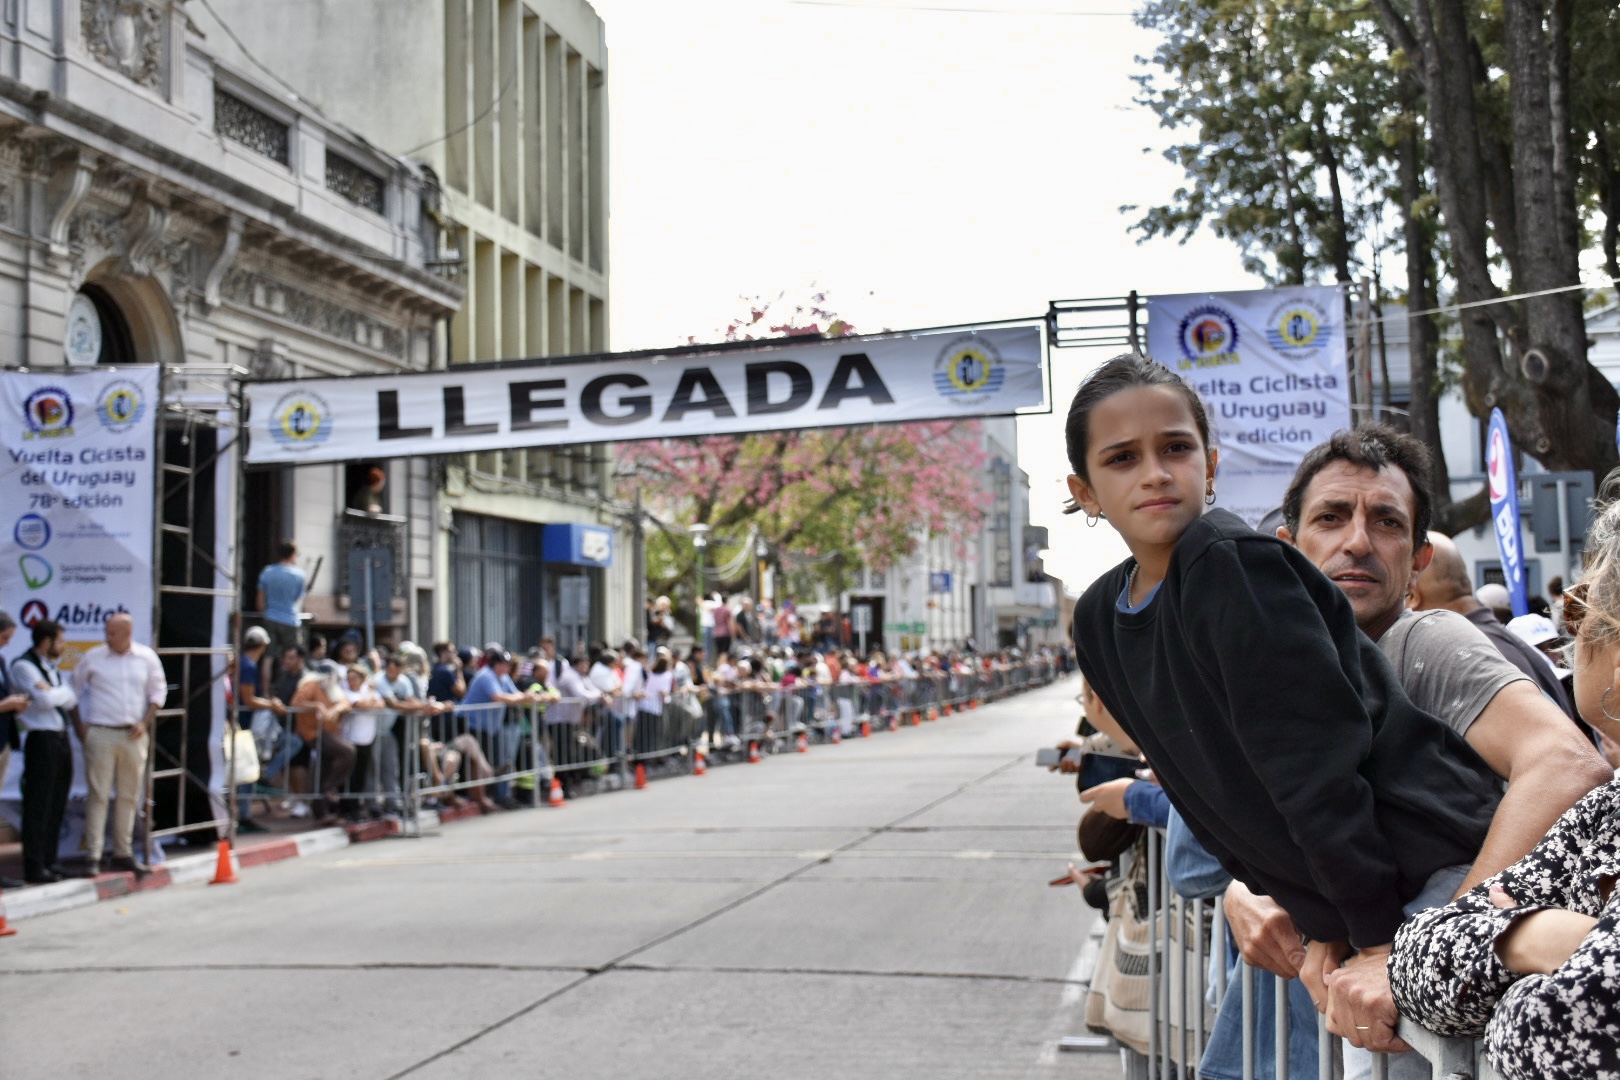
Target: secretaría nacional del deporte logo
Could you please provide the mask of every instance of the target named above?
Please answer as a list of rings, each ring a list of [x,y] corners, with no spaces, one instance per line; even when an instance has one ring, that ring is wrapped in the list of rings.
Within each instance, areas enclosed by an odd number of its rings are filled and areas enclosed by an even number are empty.
[[[946,399],[961,404],[978,402],[1000,391],[1006,379],[1006,367],[999,353],[990,342],[974,333],[954,338],[941,350],[935,363],[934,383],[938,392]]]
[[[1224,307],[1213,303],[1192,309],[1184,316],[1179,326],[1178,342],[1184,358],[1197,364],[1222,363],[1236,363],[1239,338],[1238,325],[1233,315]]]
[[[275,404],[268,419],[269,434],[278,445],[294,449],[308,449],[322,444],[331,436],[333,424],[332,414],[326,402],[317,394],[301,389],[284,394]]]
[[[1336,327],[1327,308],[1309,300],[1292,299],[1279,305],[1271,312],[1266,325],[1267,342],[1278,354],[1299,358],[1315,355],[1331,346]]]
[[[69,436],[73,434],[74,408],[71,396],[65,389],[55,386],[43,386],[33,391],[24,402],[25,439]]]
[[[143,418],[146,408],[146,403],[139,389],[134,383],[120,380],[108,385],[101,394],[96,404],[96,414],[103,427],[112,432],[121,433],[129,430]]]

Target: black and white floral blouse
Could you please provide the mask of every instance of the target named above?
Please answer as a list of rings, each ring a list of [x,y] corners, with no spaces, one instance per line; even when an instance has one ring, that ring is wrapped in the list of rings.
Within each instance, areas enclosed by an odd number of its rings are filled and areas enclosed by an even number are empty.
[[[1620,1076],[1620,898],[1613,889],[1620,872],[1620,784],[1619,780],[1593,790],[1559,819],[1539,846],[1518,863],[1444,907],[1427,910],[1406,922],[1396,936],[1389,969],[1395,1002],[1405,1016],[1447,1037],[1484,1037],[1488,1057],[1506,1080],[1556,1080]],[[1547,908],[1562,908],[1598,918],[1598,923],[1566,964],[1549,975],[1519,975],[1507,970],[1495,950],[1496,941],[1516,918]],[[1519,905],[1508,910],[1493,906],[1487,893],[1491,885],[1500,885]]]

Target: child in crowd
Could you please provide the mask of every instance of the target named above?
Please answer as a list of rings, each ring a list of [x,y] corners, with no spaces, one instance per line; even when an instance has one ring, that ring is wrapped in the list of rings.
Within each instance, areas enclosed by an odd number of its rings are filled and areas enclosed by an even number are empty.
[[[1410,703],[1380,651],[1359,631],[1346,596],[1290,545],[1255,532],[1229,511],[1205,509],[1215,498],[1217,456],[1204,403],[1176,374],[1138,355],[1111,359],[1081,385],[1066,423],[1072,505],[1093,525],[1104,517],[1124,539],[1132,556],[1090,586],[1075,608],[1073,633],[1082,672],[1154,769],[1155,775],[1205,847],[1252,890],[1275,897],[1309,938],[1306,972],[1333,970],[1352,949],[1387,949],[1410,901],[1434,874],[1473,860],[1484,840],[1501,790],[1496,778],[1458,734]]]

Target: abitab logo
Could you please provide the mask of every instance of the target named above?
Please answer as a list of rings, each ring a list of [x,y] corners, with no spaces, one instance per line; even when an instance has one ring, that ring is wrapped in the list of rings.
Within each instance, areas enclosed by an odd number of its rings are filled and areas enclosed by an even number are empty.
[[[51,582],[54,575],[54,569],[48,561],[38,555],[26,554],[19,558],[19,567],[24,584],[30,590],[42,589]]]

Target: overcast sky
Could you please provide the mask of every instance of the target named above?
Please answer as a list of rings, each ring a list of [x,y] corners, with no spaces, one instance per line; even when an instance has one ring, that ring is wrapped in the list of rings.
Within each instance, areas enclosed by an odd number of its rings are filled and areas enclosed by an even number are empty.
[[[617,349],[666,346],[708,337],[743,309],[742,297],[826,290],[830,305],[864,332],[1042,315],[1052,299],[1255,288],[1232,247],[1207,235],[1185,246],[1162,240],[1138,247],[1119,206],[1167,200],[1183,178],[1156,153],[1169,139],[1150,112],[1133,104],[1135,59],[1154,45],[1114,0],[591,0],[607,24],[609,50],[612,337]],[[1112,531],[1064,517],[1062,414],[1079,379],[1109,352],[1063,349],[1052,353],[1055,414],[1020,420],[1020,464],[1031,476],[1032,519],[1051,528],[1050,570],[1076,589],[1125,555]]]

